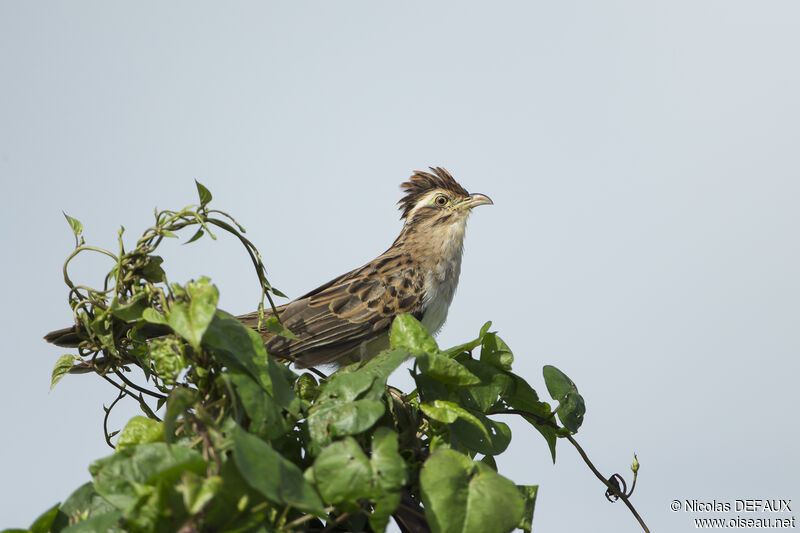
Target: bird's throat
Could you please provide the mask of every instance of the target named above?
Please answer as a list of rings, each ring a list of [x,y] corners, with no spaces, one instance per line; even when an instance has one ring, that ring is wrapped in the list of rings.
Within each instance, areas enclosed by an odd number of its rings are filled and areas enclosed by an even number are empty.
[[[421,256],[425,258],[423,268],[426,273],[425,277],[422,318],[422,323],[431,334],[437,333],[445,323],[450,305],[453,299],[457,286],[460,273],[466,222],[466,216],[462,219],[456,220],[446,226],[430,228],[428,232],[421,232],[426,238],[424,243],[420,242],[419,245],[427,248],[426,253]]]

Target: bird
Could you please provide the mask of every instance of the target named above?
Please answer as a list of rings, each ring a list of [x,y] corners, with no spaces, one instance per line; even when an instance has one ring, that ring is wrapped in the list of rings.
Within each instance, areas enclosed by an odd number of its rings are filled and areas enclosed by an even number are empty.
[[[279,336],[265,330],[259,331],[264,340],[267,353],[280,360],[291,361],[299,369],[324,365],[342,366],[371,358],[389,346],[389,332],[394,318],[401,314],[409,314],[417,318],[431,335],[435,335],[444,324],[459,281],[467,219],[475,206],[494,204],[488,196],[478,193],[471,194],[455,180],[448,171],[440,167],[429,167],[429,172],[416,170],[400,187],[404,194],[398,203],[403,224],[399,235],[385,252],[366,264],[339,276],[290,302],[276,308],[280,321],[296,338]],[[254,312],[236,317],[246,326],[256,329],[259,322],[259,312]],[[61,345],[56,331],[44,338],[50,342]],[[272,310],[264,310],[264,317],[272,316]]]

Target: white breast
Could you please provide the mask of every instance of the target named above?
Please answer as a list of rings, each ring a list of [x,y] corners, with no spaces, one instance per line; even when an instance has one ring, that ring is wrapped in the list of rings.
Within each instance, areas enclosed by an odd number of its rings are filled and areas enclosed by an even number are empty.
[[[457,286],[460,273],[461,261],[461,248],[459,247],[458,252],[445,258],[430,271],[426,277],[424,290],[425,294],[423,301],[423,316],[421,322],[430,334],[436,334],[445,323],[450,305],[453,299]]]
[[[428,271],[425,278],[424,287],[423,314],[421,322],[431,335],[437,333],[445,323],[449,307],[453,299],[459,279],[463,249],[463,242],[467,217],[468,212],[458,216],[456,223],[449,225],[442,231],[432,231],[427,234],[426,246],[430,247],[429,256],[434,259],[427,264]]]
[[[437,293],[430,298],[427,305],[424,309],[421,322],[428,331],[432,335],[437,333],[445,323],[449,307],[452,300],[452,294],[449,300],[444,298],[440,291],[436,291]]]

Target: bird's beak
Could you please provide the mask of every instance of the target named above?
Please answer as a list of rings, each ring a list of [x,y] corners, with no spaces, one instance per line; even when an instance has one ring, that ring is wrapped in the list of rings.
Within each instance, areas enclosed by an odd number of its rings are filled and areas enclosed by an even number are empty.
[[[484,205],[492,205],[493,201],[487,196],[479,193],[474,193],[476,194],[472,194],[460,203],[459,208],[464,208],[471,209],[477,206]]]

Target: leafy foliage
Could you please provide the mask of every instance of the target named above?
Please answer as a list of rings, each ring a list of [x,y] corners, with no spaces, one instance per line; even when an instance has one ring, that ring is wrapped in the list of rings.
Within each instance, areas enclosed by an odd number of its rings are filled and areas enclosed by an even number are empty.
[[[74,533],[82,531],[255,531],[384,530],[393,514],[401,524],[415,519],[436,532],[530,530],[537,491],[535,486],[518,487],[497,472],[494,457],[505,451],[511,439],[510,428],[497,416],[521,415],[545,438],[554,459],[557,439],[576,433],[584,417],[584,402],[570,379],[553,367],[545,367],[544,376],[563,426],[556,424],[553,410],[521,376],[512,373],[513,353],[487,322],[474,340],[443,351],[415,318],[405,314],[394,319],[390,334],[391,347],[370,360],[340,369],[329,377],[314,369],[299,374],[267,355],[260,335],[217,307],[218,289],[205,278],[183,284],[168,283],[162,259],[154,253],[159,243],[187,226],[199,226],[190,241],[209,235],[211,225],[238,237],[253,261],[264,295],[274,309],[271,295],[283,295],[268,283],[260,256],[233,218],[207,207],[212,194],[198,182],[200,205],[156,214],[156,224],[148,229],[132,251],[125,252],[120,233],[118,254],[87,246],[80,240],[67,262],[85,250],[105,254],[115,260],[102,290],[76,285],[66,276],[80,343],[77,354],[60,357],[53,372],[53,386],[67,373],[97,373],[118,389],[119,395],[139,402],[143,416],[133,417],[112,443],[113,432],[106,435],[115,452],[89,466],[93,479],[35,521],[29,530]],[[407,394],[387,385],[388,376],[409,358],[416,389]],[[262,325],[276,334],[291,335],[276,319]],[[77,238],[83,226],[76,219],[67,218]]]

